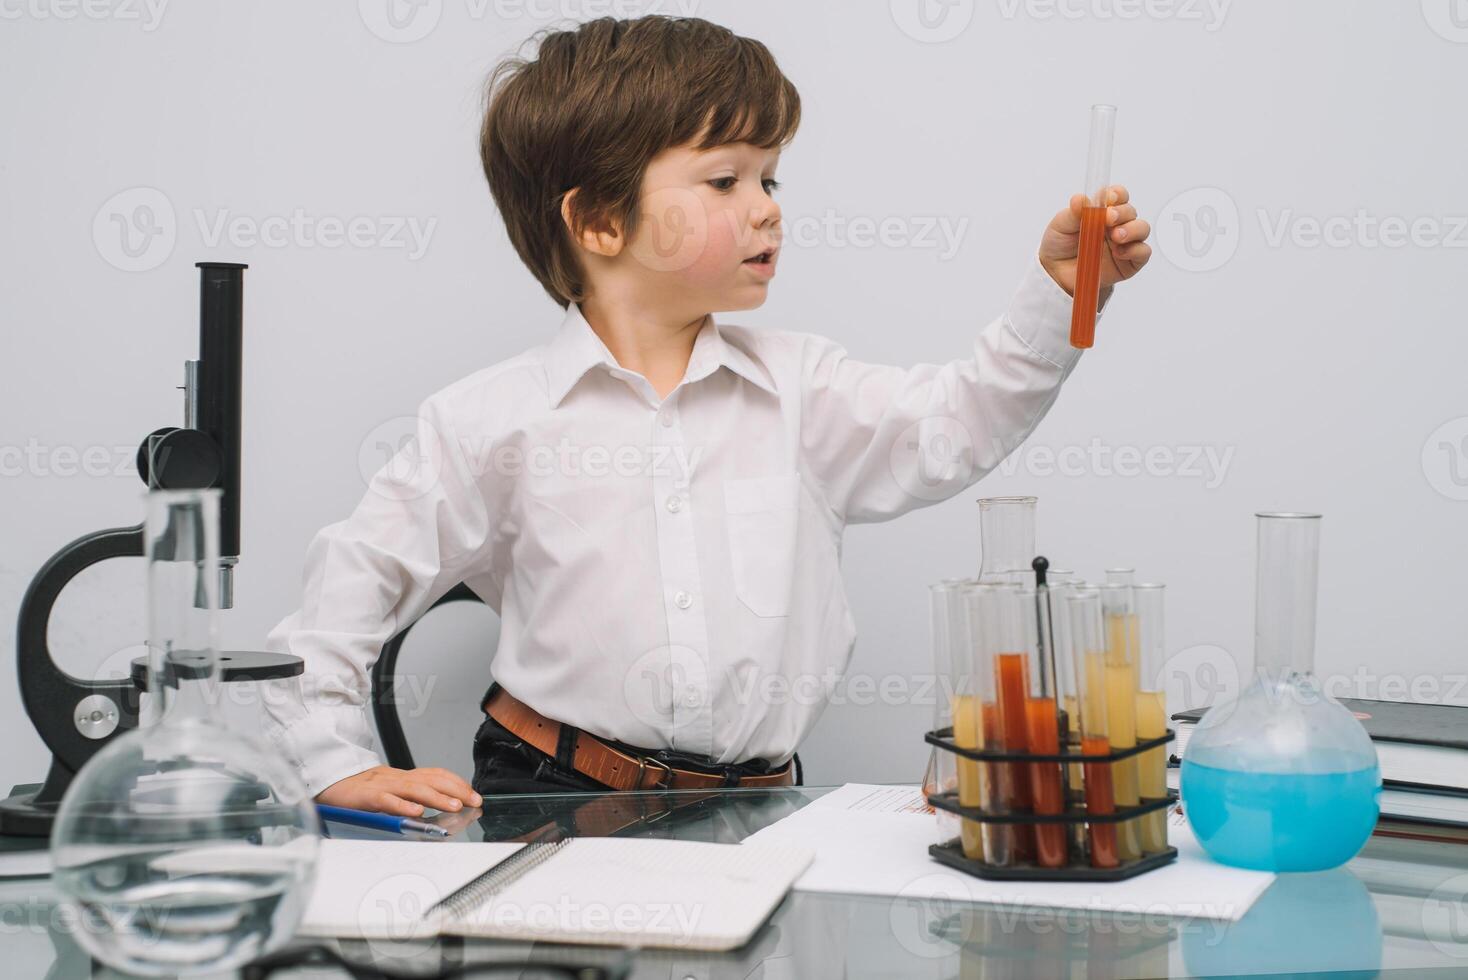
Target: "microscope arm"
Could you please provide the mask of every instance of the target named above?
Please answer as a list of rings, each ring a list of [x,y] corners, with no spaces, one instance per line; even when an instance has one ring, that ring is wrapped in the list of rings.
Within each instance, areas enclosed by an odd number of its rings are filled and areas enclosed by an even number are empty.
[[[34,577],[20,604],[17,631],[17,661],[23,706],[56,761],[74,773],[98,749],[97,741],[119,727],[130,728],[137,726],[139,696],[130,676],[109,680],[82,680],[63,671],[50,653],[47,628],[56,599],[67,584],[89,566],[111,558],[144,556],[143,525],[99,530],[76,539],[52,556]]]

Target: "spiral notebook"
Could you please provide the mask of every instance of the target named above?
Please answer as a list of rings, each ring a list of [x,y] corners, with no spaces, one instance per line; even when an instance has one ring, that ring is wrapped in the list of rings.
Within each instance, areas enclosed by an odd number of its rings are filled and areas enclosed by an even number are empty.
[[[658,839],[585,837],[546,843],[452,843],[326,839],[321,842],[315,886],[299,931],[304,935],[400,940],[446,935],[512,940],[659,947],[716,951],[738,948],[752,937],[814,858],[810,849],[782,844],[722,844]]]

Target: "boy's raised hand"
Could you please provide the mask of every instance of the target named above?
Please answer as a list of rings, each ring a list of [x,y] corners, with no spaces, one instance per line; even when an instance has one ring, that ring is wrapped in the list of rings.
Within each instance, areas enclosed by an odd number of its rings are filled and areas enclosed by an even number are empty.
[[[1151,231],[1149,223],[1137,217],[1137,210],[1129,202],[1129,195],[1125,186],[1113,185],[1107,189],[1108,208],[1106,238],[1108,248],[1103,251],[1100,279],[1103,297],[1109,293],[1111,286],[1136,274],[1147,262],[1151,255],[1151,247],[1145,242]],[[1039,250],[1039,260],[1050,276],[1071,295],[1074,291],[1082,212],[1087,203],[1086,195],[1078,194],[1071,198],[1068,208],[1059,212],[1045,229]]]
[[[339,780],[317,794],[316,801],[325,804],[408,817],[419,817],[426,807],[453,813],[466,806],[479,806],[483,800],[461,776],[442,768],[418,768],[406,770],[385,766],[378,766]]]

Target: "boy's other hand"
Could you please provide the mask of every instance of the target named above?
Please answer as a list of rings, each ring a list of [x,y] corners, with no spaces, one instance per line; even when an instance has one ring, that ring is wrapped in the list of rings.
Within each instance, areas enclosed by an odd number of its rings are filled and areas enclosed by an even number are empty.
[[[1100,275],[1103,299],[1115,283],[1133,277],[1151,257],[1151,247],[1145,242],[1151,231],[1149,223],[1137,217],[1137,210],[1130,204],[1128,190],[1122,185],[1112,185],[1107,190],[1108,209],[1105,239],[1108,247],[1103,252]],[[1053,218],[1045,230],[1039,250],[1039,260],[1051,277],[1070,295],[1074,292],[1082,212],[1088,201],[1084,194],[1072,196],[1068,207]]]
[[[339,780],[317,794],[316,801],[324,804],[410,817],[420,817],[426,807],[452,813],[459,811],[466,805],[477,807],[483,800],[461,776],[442,768],[419,768],[404,770],[386,766],[378,766]]]

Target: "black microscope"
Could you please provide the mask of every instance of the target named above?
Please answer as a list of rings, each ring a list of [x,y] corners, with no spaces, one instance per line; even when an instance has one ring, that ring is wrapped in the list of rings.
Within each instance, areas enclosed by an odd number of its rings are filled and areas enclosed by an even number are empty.
[[[15,785],[10,796],[0,800],[0,836],[47,838],[59,803],[76,772],[112,738],[138,725],[140,694],[148,685],[147,657],[134,659],[128,679],[87,681],[70,675],[57,665],[48,647],[48,626],[54,603],[65,586],[83,570],[106,559],[144,556],[143,524],[100,530],[77,538],[50,558],[31,581],[19,608],[16,643],[19,682],[25,711],[53,757],[44,783]],[[200,274],[200,359],[186,362],[184,426],[157,429],[140,444],[136,458],[140,476],[149,489],[220,489],[220,608],[233,606],[233,571],[240,552],[240,506],[243,278],[245,264],[197,263]],[[284,654],[248,651],[221,651],[217,674],[222,682],[272,679],[300,675],[304,669],[300,658]]]

